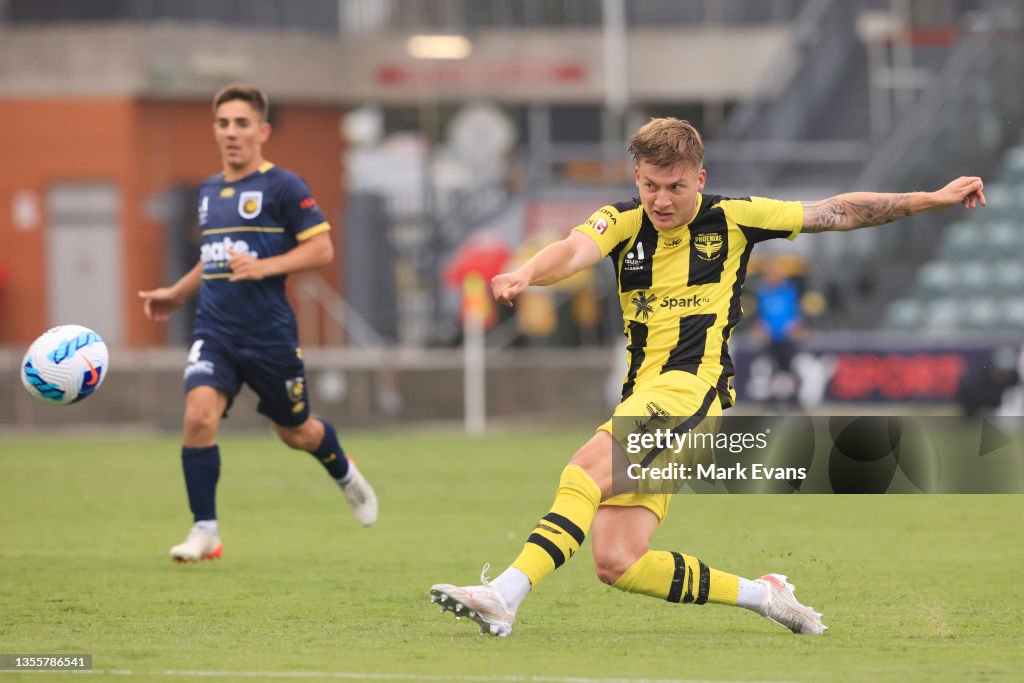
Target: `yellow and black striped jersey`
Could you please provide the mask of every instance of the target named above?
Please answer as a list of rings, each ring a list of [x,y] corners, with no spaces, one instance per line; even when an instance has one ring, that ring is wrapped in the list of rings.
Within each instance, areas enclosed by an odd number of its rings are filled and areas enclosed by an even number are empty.
[[[623,400],[631,395],[636,385],[670,371],[684,371],[695,375],[717,389],[723,407],[731,406],[736,396],[730,382],[734,370],[728,352],[729,338],[742,314],[740,296],[750,254],[755,243],[774,238],[796,238],[803,221],[802,204],[755,197],[732,199],[703,193],[698,196],[698,211],[691,223],[669,231],[656,230],[638,199],[602,207],[576,229],[594,239],[604,256],[610,256],[616,272],[628,351],[628,369],[623,388]]]

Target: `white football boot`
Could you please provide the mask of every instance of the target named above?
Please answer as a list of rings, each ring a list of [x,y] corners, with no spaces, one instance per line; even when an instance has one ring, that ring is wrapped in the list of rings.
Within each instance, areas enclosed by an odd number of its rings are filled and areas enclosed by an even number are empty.
[[[193,527],[184,542],[171,548],[170,553],[172,560],[178,563],[194,563],[203,560],[219,559],[222,555],[223,549],[221,541],[218,535],[207,530]]]
[[[821,622],[821,614],[815,611],[810,607],[802,605],[796,598],[794,594],[795,587],[788,580],[786,576],[778,574],[767,574],[755,580],[768,588],[768,596],[762,613],[771,621],[789,629],[793,632],[799,634],[822,634],[828,627]]]
[[[441,613],[451,610],[458,620],[465,616],[479,624],[481,635],[491,635],[499,637],[508,637],[512,630],[516,614],[515,610],[510,610],[499,592],[489,582],[485,574],[489,568],[489,564],[485,564],[481,574],[481,585],[460,587],[449,584],[436,584],[430,589],[431,603],[439,603]]]
[[[369,527],[377,521],[378,515],[378,501],[374,490],[358,469],[352,459],[348,458],[351,477],[343,485],[339,480],[338,484],[351,507],[354,517],[364,526]]]

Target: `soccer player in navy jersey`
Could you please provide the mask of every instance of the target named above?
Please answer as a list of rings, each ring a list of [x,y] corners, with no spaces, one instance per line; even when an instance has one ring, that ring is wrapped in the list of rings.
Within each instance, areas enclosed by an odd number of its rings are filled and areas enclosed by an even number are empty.
[[[282,441],[290,447],[311,453],[337,482],[358,521],[367,527],[376,521],[378,507],[375,492],[342,449],[333,426],[325,419],[312,417],[295,318],[284,292],[287,275],[318,269],[334,260],[329,226],[303,179],[263,159],[261,149],[271,134],[266,94],[252,86],[237,84],[222,89],[213,97],[214,136],[222,158],[223,171],[204,180],[199,189],[198,216],[202,237],[200,257],[195,267],[171,286],[139,292],[148,319],[161,322],[198,292],[199,298],[192,343],[184,375],[186,398],[182,460],[185,481],[194,524],[185,541],[169,550],[176,562],[192,562],[220,557],[223,551],[217,524],[215,495],[220,469],[220,456],[216,438],[219,423],[245,382],[259,395],[258,411],[269,418]]]
[[[531,285],[551,285],[609,256],[617,277],[628,354],[621,402],[613,414],[621,421],[675,417],[683,433],[734,404],[728,341],[741,316],[740,299],[748,259],[755,244],[768,239],[795,238],[802,232],[848,231],[961,204],[967,209],[986,204],[981,177],[960,177],[937,191],[899,194],[853,192],[818,201],[787,202],[758,197],[731,199],[705,192],[704,146],[697,130],[687,122],[672,118],[653,119],[637,132],[630,145],[639,197],[601,207],[565,238],[544,248],[519,269],[492,278],[494,299],[508,306]],[[511,633],[520,604],[533,588],[577,553],[589,532],[597,577],[617,589],[679,603],[732,605],[751,610],[799,634],[822,634],[826,628],[819,613],[797,601],[786,576],[768,573],[753,581],[709,566],[691,554],[650,548],[651,539],[668,513],[671,493],[613,491],[613,422],[609,420],[577,451],[562,473],[551,509],[534,527],[518,557],[491,583],[482,575],[482,586],[433,585],[430,600],[478,623],[482,633],[505,637]],[[692,523],[714,523],[694,516]]]

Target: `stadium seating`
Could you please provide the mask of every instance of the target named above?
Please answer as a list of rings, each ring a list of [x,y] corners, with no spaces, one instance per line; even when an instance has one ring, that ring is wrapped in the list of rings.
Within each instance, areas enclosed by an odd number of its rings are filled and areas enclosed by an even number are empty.
[[[1024,297],[1024,265],[1018,257],[1012,259],[996,261],[992,265],[993,291],[1005,297]]]
[[[935,261],[925,264],[918,273],[917,282],[917,290],[921,297],[927,299],[938,296],[946,292],[951,286],[956,276],[956,269],[951,263],[944,261]]]
[[[1016,330],[1024,330],[1024,299],[1016,298],[1015,299],[1005,300],[1003,304],[1002,317],[1005,327]]]
[[[988,205],[984,210],[970,213],[966,219],[949,225],[942,236],[934,260],[924,263],[917,272],[915,289],[911,296],[890,302],[883,315],[882,326],[887,329],[903,331],[923,330],[930,332],[1024,330],[1024,143],[1006,152],[998,179],[988,183],[985,190]]]
[[[998,329],[1003,321],[1003,313],[1001,304],[998,300],[990,297],[981,297],[968,302],[963,308],[961,323],[966,329],[983,330],[991,330]]]
[[[951,225],[947,228],[946,235],[943,245],[943,256],[951,261],[982,256],[987,248],[984,233],[984,227],[978,223],[964,222],[959,222]]]
[[[963,307],[960,301],[953,297],[941,297],[933,300],[928,304],[925,310],[923,329],[927,332],[934,333],[944,332],[957,329],[965,324],[962,314]]]
[[[918,329],[922,321],[924,311],[921,302],[913,298],[904,298],[893,302],[888,306],[885,312],[884,324],[886,328],[896,330],[913,330]]]
[[[959,290],[962,294],[971,295],[980,295],[992,290],[991,265],[984,261],[968,261],[956,265],[954,271],[955,280],[947,284],[947,291],[951,289]]]
[[[1009,183],[1017,185],[1019,190],[1021,185],[1024,185],[1024,145],[1020,145],[1010,150],[1005,157],[1002,176],[1003,180]]]
[[[1003,221],[1011,221],[1019,219],[1020,211],[1024,206],[1019,187],[1015,185],[1010,185],[1000,182],[988,184],[985,188],[987,206],[983,214],[977,217],[978,223],[991,223]]]

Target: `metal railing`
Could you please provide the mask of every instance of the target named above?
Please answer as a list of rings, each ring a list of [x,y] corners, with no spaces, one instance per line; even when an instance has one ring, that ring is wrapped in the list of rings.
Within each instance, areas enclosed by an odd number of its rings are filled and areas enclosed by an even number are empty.
[[[944,69],[935,79],[935,84],[913,107],[885,140],[880,143],[858,179],[857,186],[869,190],[879,190],[909,181],[919,182],[924,187],[944,180],[952,168],[982,161],[990,165],[1002,150],[1016,141],[1024,114],[1024,102],[1020,90],[1024,77],[1024,36],[1018,19],[1016,25],[987,23],[973,33],[957,48]]]
[[[323,338],[326,346],[339,345],[346,341],[351,345],[361,348],[372,349],[380,349],[390,344],[334,289],[321,276],[314,274],[308,274],[298,279],[295,286],[297,298],[297,319],[301,330],[311,330],[321,327],[320,314],[327,316]]]
[[[859,43],[855,30],[856,18],[864,5],[864,0],[808,0],[796,18],[792,31],[792,50],[781,53],[765,70],[767,76],[760,91],[745,99],[729,118],[719,138],[722,144],[740,147],[739,152],[733,163],[723,164],[725,173],[733,182],[763,182],[772,177],[777,160],[764,160],[768,163],[753,164],[744,158],[743,148],[749,145],[773,143],[791,143],[805,137],[807,128],[813,117],[843,74]],[[850,160],[861,162],[863,151],[858,149]],[[836,157],[829,155],[819,157],[818,161],[835,162]]]
[[[575,28],[600,26],[603,21],[602,3],[594,0],[342,0],[339,4],[339,25],[343,33],[370,32],[385,29],[424,29],[444,31],[460,31],[489,28]],[[794,20],[807,0],[630,0],[625,6],[626,25],[630,27],[646,27],[672,25],[745,25],[763,23],[782,23]]]
[[[184,3],[179,0],[92,0],[88,2],[27,0],[9,0],[0,3],[0,22],[21,23],[42,23],[98,21],[179,21],[253,26],[298,28],[349,33],[411,28],[454,30],[489,28],[566,28],[599,26],[603,20],[601,3],[594,0],[221,0],[204,3]],[[625,9],[629,26],[700,25],[779,23],[793,20],[806,0],[630,0]]]
[[[958,175],[980,175],[988,180],[1006,149],[1018,143],[1024,116],[1024,98],[1018,85],[1024,81],[1024,42],[1019,13],[991,12],[974,16],[978,27],[958,46],[931,86],[906,112],[890,134],[876,144],[874,152],[853,185],[857,190],[897,191],[937,189]],[[879,286],[853,298],[856,302],[849,322],[860,327],[877,323],[894,291],[910,291],[917,268],[933,256],[941,243],[942,225],[956,218],[955,208],[947,213],[918,216],[878,230],[865,230],[849,235],[827,235],[819,239],[818,262],[839,281],[863,281],[868,272]],[[968,217],[985,221],[987,212],[982,208]]]

